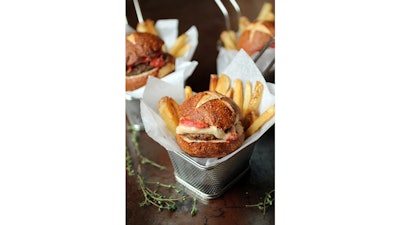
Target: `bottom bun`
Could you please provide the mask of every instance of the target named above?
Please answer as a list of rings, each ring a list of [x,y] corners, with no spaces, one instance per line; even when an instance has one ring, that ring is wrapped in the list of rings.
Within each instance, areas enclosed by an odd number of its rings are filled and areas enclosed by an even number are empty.
[[[127,76],[126,77],[126,91],[132,91],[137,89],[146,85],[148,77],[151,76],[157,76],[158,72],[158,68],[154,68],[154,69],[147,71],[137,75]]]
[[[127,76],[126,77],[126,91],[132,91],[137,89],[146,85],[148,77],[150,76],[154,76],[160,78],[161,78],[171,73],[175,70],[175,64],[173,63],[166,63],[163,67],[159,68],[155,68],[137,75]]]
[[[211,142],[207,141],[199,142],[188,142],[184,140],[183,135],[176,135],[177,141],[182,150],[191,156],[195,157],[204,158],[216,158],[223,157],[233,152],[239,148],[243,144],[245,137],[242,133],[236,140],[228,142]]]

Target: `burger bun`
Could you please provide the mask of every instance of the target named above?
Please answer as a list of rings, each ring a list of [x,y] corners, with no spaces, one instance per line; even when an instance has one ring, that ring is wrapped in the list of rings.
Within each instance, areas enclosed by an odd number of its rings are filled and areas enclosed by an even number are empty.
[[[177,128],[177,141],[182,150],[191,156],[203,158],[213,158],[226,156],[240,147],[243,143],[245,138],[241,122],[242,116],[240,109],[232,99],[214,91],[200,92],[184,101],[179,107],[178,113],[180,118],[179,126]]]
[[[270,21],[264,21],[262,22],[253,22],[249,25],[247,27],[242,33],[239,38],[238,41],[237,45],[238,49],[243,49],[247,54],[251,56],[262,49],[267,43],[271,38],[275,36],[275,27],[274,22]]]

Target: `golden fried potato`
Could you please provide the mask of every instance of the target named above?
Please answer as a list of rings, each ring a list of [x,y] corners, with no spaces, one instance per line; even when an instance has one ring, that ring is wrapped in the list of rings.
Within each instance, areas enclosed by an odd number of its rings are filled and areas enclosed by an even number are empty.
[[[185,86],[185,90],[184,88],[185,94],[185,99],[187,99],[193,96],[193,92],[191,87],[189,86]]]
[[[244,92],[243,103],[243,116],[245,116],[247,115],[250,102],[250,101],[252,94],[252,86],[250,81],[246,81]]]
[[[241,80],[240,79],[236,79],[234,82],[233,93],[233,100],[239,107],[243,115],[243,85]]]
[[[136,30],[139,32],[144,32],[151,33],[158,36],[158,33],[156,29],[155,28],[154,21],[150,19],[146,19],[144,22],[140,23],[137,24],[137,26]]]
[[[169,51],[169,53],[175,57],[177,57],[177,54],[183,46],[185,46],[188,36],[186,33],[184,33],[180,35],[177,39],[174,44]]]
[[[246,131],[245,136],[248,137],[255,133],[257,131],[268,121],[275,115],[275,105],[272,105],[266,110],[256,119],[255,120]]]
[[[232,31],[230,32],[230,31],[225,30],[221,32],[220,37],[221,40],[225,48],[229,50],[233,50],[237,49],[236,44],[236,37],[234,32]],[[232,33],[232,32],[233,32],[233,36]]]
[[[252,91],[250,100],[247,108],[248,112],[257,111],[258,111],[259,106],[261,101],[263,90],[264,88],[261,82],[257,81],[254,87],[254,90]]]
[[[264,3],[258,15],[256,20],[259,21],[273,21],[275,20],[275,16],[272,9],[273,9],[273,7],[271,3]]]
[[[230,77],[225,74],[221,74],[218,79],[217,86],[216,84],[215,91],[216,91],[220,93],[225,95],[229,89],[231,85]]]
[[[218,75],[216,74],[212,74],[210,75],[209,90],[211,91],[215,91],[216,86],[218,81]]]
[[[158,109],[161,116],[165,123],[165,124],[170,132],[175,136],[176,134],[176,128],[179,124],[179,120],[178,109],[179,105],[177,103],[173,98],[166,96],[164,96],[159,100],[158,105]]]

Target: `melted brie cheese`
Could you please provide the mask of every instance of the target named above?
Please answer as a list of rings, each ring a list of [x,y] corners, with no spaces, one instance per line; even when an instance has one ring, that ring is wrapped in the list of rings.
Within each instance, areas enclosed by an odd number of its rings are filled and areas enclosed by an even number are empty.
[[[188,142],[225,142],[229,139],[235,139],[234,137],[239,135],[243,133],[243,129],[242,124],[238,123],[233,127],[231,128],[229,132],[225,133],[221,128],[218,128],[214,126],[212,126],[205,128],[199,128],[180,125],[176,128],[176,134],[211,134],[215,136],[219,140],[193,140],[186,137],[183,137],[184,140]]]
[[[221,139],[226,135],[224,131],[222,129],[218,128],[215,126],[210,126],[206,128],[199,128],[187,126],[179,125],[176,129],[176,134],[211,134],[215,136],[216,138]]]

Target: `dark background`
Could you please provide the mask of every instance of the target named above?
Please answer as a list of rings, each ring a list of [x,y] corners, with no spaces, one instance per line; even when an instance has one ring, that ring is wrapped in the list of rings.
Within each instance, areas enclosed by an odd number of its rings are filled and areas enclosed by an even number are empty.
[[[218,54],[217,47],[217,43],[220,34],[225,28],[224,16],[216,4],[213,0],[207,0],[209,3],[205,4],[206,0],[197,0],[192,1],[182,0],[149,0],[143,1],[139,1],[142,11],[143,19],[151,19],[156,22],[159,19],[179,19],[179,34],[183,33],[193,25],[195,25],[199,33],[199,43],[193,58],[199,63],[192,76],[188,78],[187,85],[190,85],[194,91],[203,91],[208,89],[209,81],[209,75],[217,72],[216,65],[216,59]],[[241,9],[241,14],[252,20],[256,19],[260,9],[265,2],[271,2],[274,6],[274,1],[270,0],[236,0]],[[126,0],[126,14],[129,25],[135,28],[137,24],[137,19],[132,0]],[[225,0],[223,2],[231,16],[231,25],[233,29],[237,29],[236,13],[229,1]]]

